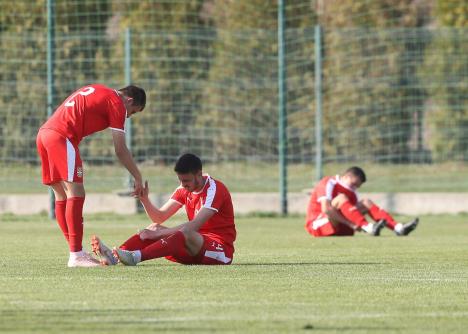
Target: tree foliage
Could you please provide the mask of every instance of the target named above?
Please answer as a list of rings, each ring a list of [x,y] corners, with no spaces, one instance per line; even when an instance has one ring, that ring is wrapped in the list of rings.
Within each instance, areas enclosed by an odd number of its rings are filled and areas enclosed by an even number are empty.
[[[149,103],[143,113],[134,118],[133,149],[140,160],[150,159],[168,161],[189,149],[210,159],[251,159],[273,160],[277,158],[278,130],[278,10],[276,1],[253,0],[219,1],[215,0],[155,1],[82,0],[77,1],[55,0],[55,107],[77,87],[93,82],[100,82],[118,88],[124,86],[125,34],[127,27],[131,32],[131,81],[147,89]],[[427,148],[435,160],[467,160],[468,140],[466,136],[468,123],[466,75],[468,71],[466,29],[468,22],[468,9],[464,1],[440,0],[334,0],[320,1],[286,0],[286,70],[289,155],[300,161],[313,159],[315,102],[314,97],[314,27],[318,22],[323,28],[324,146],[326,160],[367,159],[390,162],[427,161]],[[34,140],[37,129],[46,118],[47,79],[46,75],[47,17],[45,0],[0,2],[0,160],[37,161]],[[113,160],[112,147],[104,144],[108,134],[98,135],[82,148],[83,155],[96,160]]]

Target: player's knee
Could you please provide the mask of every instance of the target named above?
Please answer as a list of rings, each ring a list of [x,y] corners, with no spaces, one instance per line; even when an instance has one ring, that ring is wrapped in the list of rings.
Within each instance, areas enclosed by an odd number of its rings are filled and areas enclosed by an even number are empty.
[[[184,235],[186,248],[190,255],[195,256],[199,252],[203,245],[204,241],[203,236],[197,232],[189,231],[181,231]]]

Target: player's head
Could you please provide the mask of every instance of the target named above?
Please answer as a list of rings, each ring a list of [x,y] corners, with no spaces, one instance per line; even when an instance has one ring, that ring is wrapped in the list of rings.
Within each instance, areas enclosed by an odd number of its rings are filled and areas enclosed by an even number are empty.
[[[179,157],[175,165],[174,170],[177,174],[177,175],[182,187],[191,192],[199,190],[203,187],[202,163],[199,157],[195,155],[190,153],[186,153]]]
[[[145,106],[146,102],[146,95],[145,90],[141,88],[133,85],[130,85],[120,89],[119,90],[123,97],[125,106],[127,110],[127,118],[134,114],[143,110]]]
[[[364,171],[362,168],[355,166],[348,168],[342,176],[341,178],[341,182],[345,183],[347,186],[354,190],[358,188],[364,183],[366,182],[366,176]]]

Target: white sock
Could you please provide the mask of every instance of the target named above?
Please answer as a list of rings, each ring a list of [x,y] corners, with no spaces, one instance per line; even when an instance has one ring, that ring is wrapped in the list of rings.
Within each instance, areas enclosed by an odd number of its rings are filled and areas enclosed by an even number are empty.
[[[75,252],[70,252],[70,259],[75,259],[83,255],[84,255],[84,251],[82,249],[81,251]]]
[[[361,226],[361,229],[368,233],[372,233],[373,228],[372,224],[369,223],[363,226]]]
[[[141,252],[140,250],[136,250],[131,253],[133,253],[133,257],[137,263],[141,262]]]
[[[397,233],[401,233],[403,230],[403,224],[399,223],[395,225],[394,230]]]

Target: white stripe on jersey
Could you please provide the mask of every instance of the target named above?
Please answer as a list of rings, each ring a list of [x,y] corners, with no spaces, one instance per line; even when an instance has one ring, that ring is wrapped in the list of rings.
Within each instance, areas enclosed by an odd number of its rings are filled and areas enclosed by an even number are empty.
[[[208,178],[209,186],[207,190],[207,194],[204,205],[203,206],[207,208],[212,209],[216,211],[218,211],[218,210],[212,207],[212,205],[214,198],[216,194],[216,183],[209,175]]]
[[[333,190],[336,184],[337,184],[337,180],[335,179],[330,178],[327,183],[326,186],[326,199],[330,200],[330,201],[332,200]]]
[[[67,162],[68,176],[67,181],[69,182],[73,182],[75,166],[76,154],[75,149],[72,144],[69,140],[70,139],[66,138],[67,152]]]

